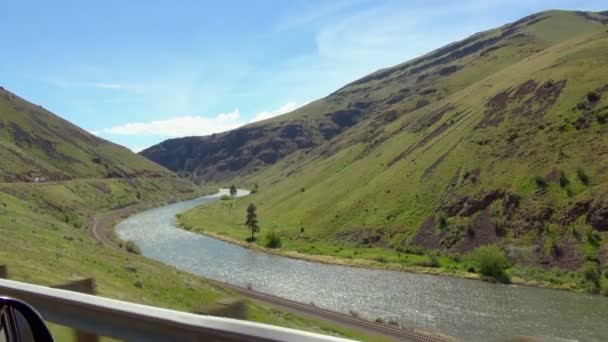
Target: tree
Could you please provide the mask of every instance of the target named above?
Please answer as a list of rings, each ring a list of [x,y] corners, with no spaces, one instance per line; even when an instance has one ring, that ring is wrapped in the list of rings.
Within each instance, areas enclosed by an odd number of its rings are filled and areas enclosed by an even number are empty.
[[[246,220],[245,224],[248,226],[251,231],[251,241],[255,240],[254,233],[261,231],[258,225],[258,221],[256,211],[256,207],[252,202],[247,208],[247,213]]]
[[[237,187],[236,189],[235,185],[231,185],[229,190],[230,196],[234,196],[233,197],[237,195]]]

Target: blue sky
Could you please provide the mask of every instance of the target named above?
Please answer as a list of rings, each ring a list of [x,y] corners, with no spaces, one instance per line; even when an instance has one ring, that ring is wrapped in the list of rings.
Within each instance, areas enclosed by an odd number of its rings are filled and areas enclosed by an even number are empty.
[[[541,10],[560,9],[608,10],[605,1],[534,0],[522,1],[493,0],[427,1],[337,0],[215,1],[161,0],[47,1],[9,0],[3,3],[0,15],[0,28],[3,49],[0,55],[0,85],[35,103],[104,138],[138,150],[172,137],[210,134],[290,111],[308,102],[325,96],[343,85],[377,69],[397,64],[479,31],[495,27]]]

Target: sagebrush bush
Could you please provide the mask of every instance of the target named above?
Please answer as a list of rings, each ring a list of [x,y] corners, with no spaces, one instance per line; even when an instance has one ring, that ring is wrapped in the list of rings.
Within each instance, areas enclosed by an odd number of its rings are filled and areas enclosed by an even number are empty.
[[[593,262],[588,262],[583,265],[581,272],[585,281],[591,285],[593,289],[599,288],[600,284],[600,273],[597,264]]]
[[[543,177],[539,176],[533,177],[536,184],[539,189],[544,189],[548,187],[548,184]]]
[[[264,243],[265,247],[270,248],[279,248],[282,246],[282,242],[280,237],[279,234],[273,231],[269,231],[265,236],[265,240]]]
[[[471,260],[482,275],[495,278],[498,281],[507,283],[510,280],[508,275],[504,272],[509,266],[509,261],[504,252],[498,247],[494,245],[487,245],[476,248],[471,254]]]
[[[585,185],[589,185],[590,181],[590,179],[589,177],[583,169],[579,168],[578,170],[577,168],[577,176],[581,183]]]
[[[448,219],[447,215],[443,212],[441,212],[437,214],[437,218],[439,226],[439,228],[443,230],[447,228],[448,226]]]
[[[566,175],[564,171],[560,171],[560,177],[559,181],[560,187],[564,188],[570,184],[569,180]]]
[[[439,262],[438,256],[434,254],[430,254],[427,259],[420,261],[414,262],[413,265],[416,266],[427,267],[432,268],[436,268],[441,266]]]
[[[125,249],[129,252],[135,254],[141,254],[141,251],[139,247],[133,241],[129,240],[130,241],[126,241],[125,245]]]

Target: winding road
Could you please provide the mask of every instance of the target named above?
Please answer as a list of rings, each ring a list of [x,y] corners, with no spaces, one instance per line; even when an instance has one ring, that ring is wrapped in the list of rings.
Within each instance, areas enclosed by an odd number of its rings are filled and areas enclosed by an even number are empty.
[[[313,305],[305,304],[235,285],[206,278],[210,282],[232,290],[251,299],[302,315],[317,319],[325,320],[342,326],[349,329],[355,329],[366,333],[380,335],[384,337],[400,341],[420,341],[437,342],[443,340],[436,337],[427,335],[416,331],[377,323],[354,317],[330,310],[319,308]],[[114,227],[114,223],[119,219],[124,217],[139,210],[139,205],[134,205],[129,207],[113,210],[100,215],[88,226],[88,232],[91,237],[105,245],[111,248],[123,250],[112,241],[109,236]]]

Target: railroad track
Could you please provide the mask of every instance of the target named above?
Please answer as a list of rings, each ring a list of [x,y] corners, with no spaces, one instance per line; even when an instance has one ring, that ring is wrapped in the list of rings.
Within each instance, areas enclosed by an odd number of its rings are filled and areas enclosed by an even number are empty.
[[[427,335],[414,331],[388,325],[378,323],[354,317],[338,312],[295,301],[231,284],[209,279],[211,282],[223,287],[230,288],[248,297],[264,301],[264,302],[277,305],[288,308],[294,308],[314,315],[332,319],[351,324],[360,327],[364,327],[369,330],[401,339],[406,338],[409,340],[433,342],[445,342],[445,340],[432,336]]]

